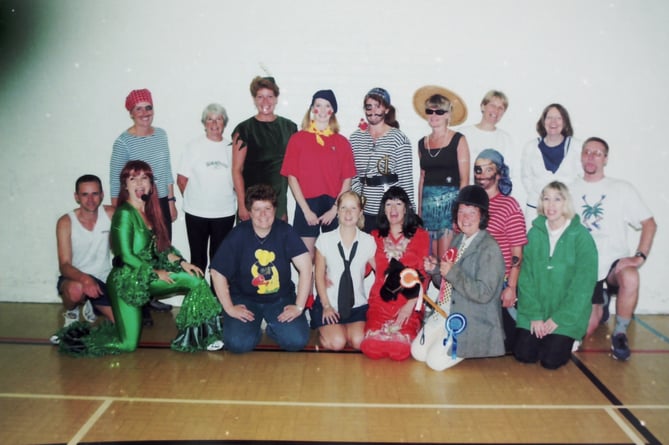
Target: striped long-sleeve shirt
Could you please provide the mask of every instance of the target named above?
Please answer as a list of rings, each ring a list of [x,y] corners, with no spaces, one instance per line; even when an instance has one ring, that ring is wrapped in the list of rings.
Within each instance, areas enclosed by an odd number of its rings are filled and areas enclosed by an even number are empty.
[[[168,141],[166,132],[160,128],[154,128],[154,132],[151,136],[140,137],[132,135],[126,131],[119,136],[114,143],[110,163],[110,189],[112,198],[117,198],[120,192],[120,173],[127,162],[131,160],[141,160],[148,163],[152,169],[159,198],[168,197],[168,185],[173,184],[174,180],[172,171]]]
[[[366,197],[365,214],[377,214],[383,194],[390,186],[397,185],[402,187],[406,191],[415,209],[413,172],[411,143],[405,134],[398,129],[393,128],[375,141],[368,132],[358,129],[351,135],[350,140],[353,151],[357,173],[352,182],[352,190]],[[397,182],[383,185],[373,186],[363,184],[360,178],[378,176],[385,174],[395,174],[399,177]]]

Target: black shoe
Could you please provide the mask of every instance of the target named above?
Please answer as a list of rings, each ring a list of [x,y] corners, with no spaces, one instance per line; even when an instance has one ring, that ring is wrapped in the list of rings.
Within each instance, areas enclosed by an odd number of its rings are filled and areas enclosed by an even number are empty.
[[[607,323],[610,317],[610,311],[609,306],[611,301],[611,297],[606,290],[606,289],[603,290],[604,296],[604,300],[602,316],[600,319],[600,324],[603,324],[602,325]]]
[[[164,303],[156,299],[152,299],[148,304],[149,308],[154,311],[161,312],[168,312],[172,310],[173,306],[169,304]]]
[[[149,303],[141,308],[142,314],[142,325],[148,327],[149,327],[153,326],[154,322],[151,313],[149,309]]]

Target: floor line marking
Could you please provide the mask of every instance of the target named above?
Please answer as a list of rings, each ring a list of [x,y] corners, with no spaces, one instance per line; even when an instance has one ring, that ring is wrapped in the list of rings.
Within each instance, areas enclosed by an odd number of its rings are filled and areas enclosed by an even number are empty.
[[[85,435],[86,435],[100,418],[107,410],[112,404],[112,399],[104,399],[103,402],[82,426],[72,438],[68,443],[68,445],[75,445],[80,443]]]
[[[658,337],[662,340],[667,343],[669,343],[669,337],[668,337],[651,326],[645,321],[636,316],[635,315],[634,320],[647,330]]]
[[[645,440],[641,439],[629,426],[621,417],[621,413],[614,409],[606,408],[605,409],[606,412],[624,433],[637,445],[644,445],[646,444]]]
[[[367,408],[416,409],[499,409],[522,410],[534,409],[553,410],[591,410],[612,409],[616,410],[627,409],[652,409],[669,410],[669,405],[611,405],[605,404],[583,405],[554,405],[508,404],[429,404],[367,403],[345,402],[334,403],[330,402],[320,402],[258,401],[215,399],[208,400],[196,399],[189,399],[126,397],[86,396],[49,395],[0,393],[0,398],[20,398],[66,400],[90,400],[112,402],[191,404],[214,404],[252,406],[287,406],[302,407]]]

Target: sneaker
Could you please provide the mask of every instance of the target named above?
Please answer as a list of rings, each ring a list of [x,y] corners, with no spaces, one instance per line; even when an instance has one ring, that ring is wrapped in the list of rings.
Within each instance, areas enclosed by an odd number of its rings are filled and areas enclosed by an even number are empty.
[[[172,310],[173,306],[169,304],[167,304],[155,299],[153,299],[149,302],[148,306],[149,306],[151,310],[159,312],[168,312]]]
[[[612,336],[612,345],[611,349],[613,358],[620,360],[626,361],[630,358],[631,352],[628,345],[628,341],[627,337],[625,333],[620,333]]]
[[[219,340],[217,340],[208,345],[206,349],[209,351],[216,351],[221,350],[224,346],[224,345],[223,341]]]
[[[49,339],[50,343],[54,345],[59,345],[60,343],[60,338],[58,335],[54,334]]]
[[[573,353],[578,351],[579,350],[581,345],[581,341],[577,340],[575,340],[572,346],[571,352]]]
[[[67,327],[76,322],[79,321],[79,308],[77,307],[74,309],[70,310],[66,310],[63,314],[65,320],[64,323],[64,327]]]
[[[86,300],[86,301],[82,308],[82,313],[83,317],[86,321],[90,323],[94,323],[97,319],[93,306],[90,300]]]

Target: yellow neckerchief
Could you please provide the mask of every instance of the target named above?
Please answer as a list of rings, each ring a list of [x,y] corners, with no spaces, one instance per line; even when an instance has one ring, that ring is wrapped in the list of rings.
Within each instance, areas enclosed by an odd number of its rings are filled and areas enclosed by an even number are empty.
[[[324,130],[320,130],[315,126],[315,121],[311,120],[309,128],[305,130],[316,135],[316,139],[319,145],[324,146],[325,143],[321,136],[325,136],[327,137],[333,135],[334,133],[329,126]]]

